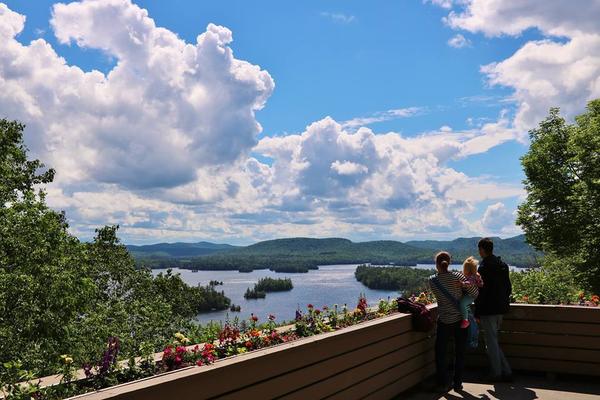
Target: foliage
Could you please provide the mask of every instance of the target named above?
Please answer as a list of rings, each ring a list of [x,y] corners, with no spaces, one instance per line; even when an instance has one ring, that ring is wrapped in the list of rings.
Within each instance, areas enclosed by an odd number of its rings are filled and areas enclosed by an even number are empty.
[[[247,299],[258,299],[265,298],[266,296],[266,292],[258,290],[255,285],[255,287],[253,288],[247,288],[246,292],[244,294],[244,298]]]
[[[551,259],[548,256],[542,267],[523,272],[511,272],[510,278],[512,283],[513,295],[514,300],[518,302],[538,304],[573,304],[579,301],[578,295],[582,290],[581,284],[577,278],[576,271],[572,265],[565,264],[561,259]]]
[[[155,279],[148,269],[136,269],[134,261],[117,237],[117,225],[97,229],[94,241],[83,243],[69,233],[65,215],[51,209],[46,205],[44,192],[35,188],[52,181],[54,170],[38,173],[43,166],[38,160],[28,161],[22,138],[23,125],[0,119],[0,376],[10,384],[18,376],[9,372],[19,369],[37,376],[64,371],[65,364],[60,355],[67,355],[74,365],[96,365],[106,351],[104,344],[109,337],[119,337],[119,357],[126,359],[137,355],[145,348],[160,349],[176,331],[193,330],[194,324],[191,318],[208,304],[221,303],[226,308],[230,303],[222,294],[207,288],[190,288],[176,275],[165,274]]]
[[[287,291],[292,290],[293,288],[292,280],[289,278],[279,279],[281,278],[276,278],[264,277],[266,278],[261,278],[255,286],[255,289],[266,292]]]
[[[267,292],[287,291],[292,290],[293,286],[291,279],[289,278],[282,279],[265,277],[260,279],[254,286],[252,289],[248,288],[243,296],[247,299],[254,299],[265,298]]]
[[[407,294],[419,293],[423,291],[427,288],[426,282],[428,277],[432,275],[436,271],[405,267],[373,267],[365,265],[359,265],[355,272],[355,278],[370,289],[397,290]]]
[[[596,290],[600,290],[600,99],[589,102],[586,113],[575,118],[575,124],[567,124],[556,108],[551,109],[549,116],[530,132],[531,144],[529,151],[521,159],[526,178],[524,182],[527,193],[527,200],[519,206],[517,223],[523,228],[528,242],[545,253],[561,259],[566,264],[574,266],[586,286]]]

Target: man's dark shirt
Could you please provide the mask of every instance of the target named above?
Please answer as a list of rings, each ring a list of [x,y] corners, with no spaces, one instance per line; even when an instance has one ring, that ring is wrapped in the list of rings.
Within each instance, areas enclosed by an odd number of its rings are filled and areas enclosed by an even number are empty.
[[[484,258],[480,263],[478,270],[484,283],[483,287],[479,289],[479,295],[475,301],[475,316],[504,314],[508,312],[510,304],[510,297],[512,292],[512,288],[509,276],[509,266],[497,256],[491,255]]]

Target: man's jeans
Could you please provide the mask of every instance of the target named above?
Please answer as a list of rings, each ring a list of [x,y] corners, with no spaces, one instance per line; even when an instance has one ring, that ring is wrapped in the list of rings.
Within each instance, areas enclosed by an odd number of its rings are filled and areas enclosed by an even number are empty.
[[[449,373],[448,369],[447,350],[450,339],[453,336],[455,345],[454,358],[454,374],[453,381],[454,385],[459,386],[462,384],[462,375],[464,367],[464,358],[467,340],[467,329],[460,329],[460,321],[452,324],[445,324],[438,320],[437,327],[435,347],[436,369],[436,376],[438,385],[446,385],[448,382]]]
[[[486,346],[486,350],[490,363],[490,372],[493,377],[498,377],[502,375],[511,375],[512,371],[498,343],[498,333],[504,316],[500,314],[498,315],[485,315],[480,317],[481,326],[484,333],[484,337]]]

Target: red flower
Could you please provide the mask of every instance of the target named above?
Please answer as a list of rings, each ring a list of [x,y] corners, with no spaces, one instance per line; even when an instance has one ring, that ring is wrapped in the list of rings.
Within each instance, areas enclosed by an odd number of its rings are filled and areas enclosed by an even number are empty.
[[[178,365],[182,363],[182,357],[178,355],[176,356],[174,361],[176,365]]]
[[[166,347],[163,352],[163,358],[165,357],[169,357],[171,355],[172,351],[172,347],[170,345]]]
[[[247,349],[251,349],[253,346],[252,342],[251,341],[247,341],[245,344],[245,346]]]
[[[315,312],[318,316],[321,312],[319,309],[316,309]]]
[[[204,345],[204,351],[212,351],[214,349],[214,345],[212,344],[208,343]]]
[[[182,354],[186,352],[186,348],[183,346],[178,346],[176,349],[176,353],[178,354]]]
[[[309,309],[313,309],[314,308],[312,304],[308,304],[307,307]]]
[[[202,360],[197,360],[196,363],[197,366],[202,366],[203,364]]]
[[[253,314],[251,314],[251,320],[255,322],[259,321],[258,320],[258,317]]]

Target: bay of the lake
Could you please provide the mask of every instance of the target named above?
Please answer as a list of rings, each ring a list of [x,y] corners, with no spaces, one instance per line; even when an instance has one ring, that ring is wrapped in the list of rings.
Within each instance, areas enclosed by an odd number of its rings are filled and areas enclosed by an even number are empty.
[[[233,303],[241,306],[241,312],[219,311],[199,314],[197,318],[199,322],[204,323],[211,321],[224,321],[228,315],[231,320],[236,316],[246,319],[252,313],[256,315],[263,321],[271,314],[275,315],[278,321],[288,321],[293,319],[298,305],[303,311],[309,303],[319,308],[325,305],[332,307],[336,303],[341,308],[345,303],[350,310],[355,308],[360,292],[364,293],[370,305],[376,305],[380,298],[397,297],[401,294],[397,291],[369,289],[356,280],[354,274],[357,264],[337,265],[320,266],[318,270],[311,270],[307,273],[278,273],[268,270],[258,270],[248,273],[241,273],[237,271],[199,271],[195,272],[185,269],[172,269],[181,275],[182,279],[190,285],[206,285],[212,280],[222,281],[224,285],[216,286],[217,290],[223,290]],[[294,286],[291,291],[267,293],[266,299],[258,299],[246,300],[243,296],[247,288],[252,287],[262,277],[285,278],[291,278]],[[416,268],[433,269],[434,265],[420,264]],[[152,274],[156,274],[166,271],[165,269],[155,269]],[[453,264],[452,269],[460,270],[462,266]]]

